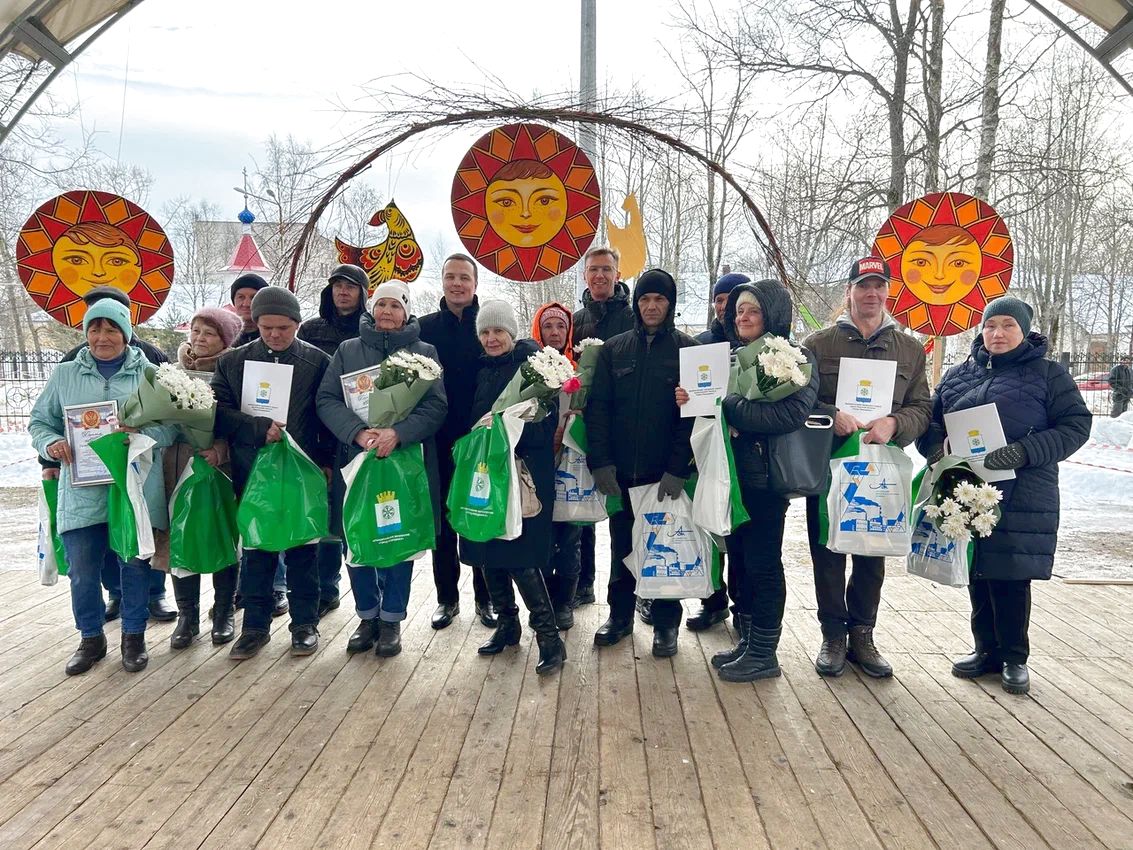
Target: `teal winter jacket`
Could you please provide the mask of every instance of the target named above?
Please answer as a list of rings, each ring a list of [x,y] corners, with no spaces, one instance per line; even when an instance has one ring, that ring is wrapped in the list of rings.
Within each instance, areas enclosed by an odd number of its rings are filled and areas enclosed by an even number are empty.
[[[146,367],[151,365],[140,350],[128,346],[126,359],[118,372],[108,380],[103,378],[89,349],[82,349],[73,361],[61,363],[49,379],[31,411],[29,430],[34,448],[43,458],[48,458],[47,446],[65,437],[63,406],[117,400],[120,407],[137,389]],[[60,533],[107,522],[107,505],[108,485],[71,487],[69,464],[62,464],[56,522]],[[144,484],[144,493],[153,527],[160,530],[169,527],[162,471],[162,449],[172,444],[178,430],[173,426],[150,425],[139,430],[156,441],[151,471]]]

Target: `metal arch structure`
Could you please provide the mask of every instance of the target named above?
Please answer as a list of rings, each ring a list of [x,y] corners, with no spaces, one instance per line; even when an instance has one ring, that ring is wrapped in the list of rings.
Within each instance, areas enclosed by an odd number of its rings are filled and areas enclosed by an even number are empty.
[[[0,0],[0,85],[0,146],[58,75],[85,49],[143,0]]]
[[[1133,0],[1057,0],[1026,0],[1030,5],[1039,11],[1101,65],[1129,95],[1133,96],[1133,80],[1114,65],[1114,60],[1126,50],[1133,48]],[[1095,44],[1091,44],[1074,25],[1053,12],[1052,6],[1066,7],[1104,31],[1105,36]]]

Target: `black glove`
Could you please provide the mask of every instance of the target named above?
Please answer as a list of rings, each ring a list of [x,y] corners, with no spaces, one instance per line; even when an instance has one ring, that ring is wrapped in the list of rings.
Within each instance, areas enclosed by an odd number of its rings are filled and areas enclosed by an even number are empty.
[[[660,481],[657,496],[658,500],[671,499],[677,499],[683,491],[685,480],[669,473],[665,473]]]
[[[592,474],[599,492],[606,496],[620,496],[621,490],[616,477],[616,467],[613,465],[609,465],[593,470]]]
[[[984,466],[990,470],[1011,470],[1018,469],[1026,465],[1028,460],[1025,447],[1021,443],[1015,442],[989,453],[984,461]]]
[[[943,444],[941,444],[929,452],[926,458],[926,461],[929,466],[932,466],[939,462],[944,456],[944,451]]]

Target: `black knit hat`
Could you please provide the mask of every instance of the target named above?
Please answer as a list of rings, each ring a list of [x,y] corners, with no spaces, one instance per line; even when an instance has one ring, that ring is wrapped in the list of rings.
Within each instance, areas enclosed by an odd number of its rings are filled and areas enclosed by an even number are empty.
[[[634,306],[641,297],[647,294],[659,294],[667,298],[671,306],[675,306],[677,298],[677,289],[675,281],[669,273],[661,269],[650,269],[641,274],[636,283],[633,293]]]
[[[230,302],[234,303],[236,294],[241,289],[252,289],[257,291],[263,289],[269,285],[265,279],[259,275],[254,273],[246,273],[236,278],[233,282],[230,288]]]
[[[104,286],[97,286],[88,291],[82,298],[88,307],[103,299],[108,298],[112,299],[129,308],[132,304],[128,294],[117,288],[112,286],[102,285]]]

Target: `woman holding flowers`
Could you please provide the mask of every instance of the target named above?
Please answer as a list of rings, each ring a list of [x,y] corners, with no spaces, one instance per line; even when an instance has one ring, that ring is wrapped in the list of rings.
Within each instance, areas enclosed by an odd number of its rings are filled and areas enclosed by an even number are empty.
[[[984,312],[981,334],[974,340],[969,358],[948,371],[934,393],[931,425],[916,446],[934,464],[944,456],[944,414],[994,403],[1008,444],[987,454],[983,464],[990,470],[1014,470],[1015,478],[993,482],[1002,493],[1001,517],[988,536],[976,535],[969,584],[974,652],[952,664],[955,677],[972,678],[998,673],[1005,692],[1024,695],[1029,689],[1029,653],[1030,581],[1051,578],[1059,521],[1058,463],[1073,454],[1089,437],[1092,418],[1073,379],[1061,364],[1046,359],[1047,339],[1031,329],[1032,308],[1017,298],[1006,296],[993,300]]]
[[[380,458],[388,458],[396,449],[422,445],[435,522],[440,516],[441,502],[434,436],[446,420],[447,401],[434,346],[420,341],[420,329],[417,319],[411,315],[409,287],[398,279],[379,284],[359,322],[360,337],[343,342],[338,348],[315,396],[318,415],[340,442],[336,465],[340,468],[362,452],[372,451]],[[360,623],[347,642],[348,653],[364,652],[376,646],[376,655],[391,657],[401,652],[400,625],[407,615],[413,562],[409,560],[379,568],[348,564],[348,574]],[[428,389],[409,409],[390,414],[380,428],[374,426],[345,402],[342,375],[377,367],[398,352],[430,359],[423,367],[436,371],[427,375]],[[336,469],[331,501],[332,533],[342,534],[344,482]]]
[[[498,626],[489,640],[477,652],[490,656],[518,643],[521,630],[513,586],[513,581],[530,613],[530,624],[535,631],[540,653],[536,674],[548,674],[560,669],[566,657],[542,571],[550,556],[554,490],[554,438],[557,422],[557,396],[564,382],[574,378],[569,362],[551,349],[541,350],[533,340],[516,340],[519,328],[513,307],[504,301],[482,302],[477,318],[477,333],[484,349],[469,423],[472,428],[485,416],[505,404],[536,394],[543,414],[537,421],[526,422],[513,452],[529,471],[539,503],[538,514],[523,518],[521,535],[513,540],[494,539],[482,544],[462,538],[461,548],[462,560],[482,568],[498,618]],[[516,394],[517,380],[524,388]]]
[[[133,335],[128,308],[113,299],[104,299],[88,308],[82,326],[89,346],[79,352],[74,361],[61,364],[51,376],[33,408],[28,429],[34,446],[43,458],[62,463],[56,521],[65,550],[71,586],[72,612],[82,640],[64,668],[69,676],[84,673],[106,654],[107,644],[103,630],[105,610],[99,575],[110,548],[108,528],[108,485],[73,486],[71,471],[73,458],[64,423],[64,406],[116,400],[120,405],[135,392],[149,363],[139,349],[127,345]],[[129,672],[139,672],[149,663],[144,637],[148,614],[149,563],[138,559],[120,561],[122,596],[122,666]],[[152,474],[144,481],[144,494],[153,527],[163,529],[169,524],[160,474]],[[156,440],[155,452],[171,443],[175,432],[168,426],[153,425],[139,430]]]
[[[711,660],[721,680],[747,682],[781,675],[776,653],[781,633],[786,593],[782,548],[788,500],[769,488],[769,435],[793,432],[803,425],[816,402],[819,378],[812,355],[789,343],[793,305],[788,291],[776,280],[764,280],[736,285],[729,295],[722,323],[728,339],[742,347],[758,345],[762,350],[752,368],[758,371],[757,391],[730,392],[723,401],[722,412],[732,434],[732,448],[744,506],[751,518],[726,538],[735,601],[738,642],[732,650],[716,653]],[[678,386],[675,397],[679,406],[688,400],[687,392]]]
[[[189,340],[180,345],[177,352],[178,365],[184,370],[207,373],[214,373],[219,357],[231,349],[242,328],[242,322],[236,314],[220,308],[206,307],[198,310],[190,319]],[[199,631],[200,592],[201,579],[199,574],[172,577],[179,618],[170,639],[171,649],[187,648]],[[177,441],[164,456],[164,474],[167,499],[171,497],[182,474],[194,455],[200,455],[213,467],[226,469],[228,457],[227,445],[224,440],[215,440],[209,448],[197,449],[182,432]],[[234,640],[234,612],[237,571],[237,565],[233,564],[212,574],[214,601],[211,617],[212,621],[211,640],[217,646]]]

